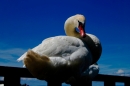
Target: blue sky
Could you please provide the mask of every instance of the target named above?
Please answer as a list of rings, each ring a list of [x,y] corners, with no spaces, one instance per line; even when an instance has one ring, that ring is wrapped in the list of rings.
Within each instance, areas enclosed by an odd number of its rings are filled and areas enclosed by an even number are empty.
[[[64,29],[64,23],[67,18],[73,15],[78,14],[83,14],[86,18],[87,19],[86,26],[85,28],[87,33],[90,33],[96,35],[100,40],[102,44],[103,50],[101,57],[98,62],[98,63],[100,67],[100,73],[103,74],[125,75],[130,76],[130,33],[130,9],[130,1],[128,0],[74,0],[41,0],[0,0],[0,54],[0,65],[13,66],[18,67],[22,67],[22,62],[18,63],[16,60],[25,52],[30,48],[32,48],[39,44],[43,40],[46,38],[59,35],[65,35]]]

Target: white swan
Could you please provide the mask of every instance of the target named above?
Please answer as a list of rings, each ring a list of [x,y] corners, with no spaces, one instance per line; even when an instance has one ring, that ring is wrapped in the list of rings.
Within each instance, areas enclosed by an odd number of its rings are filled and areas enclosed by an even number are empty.
[[[96,56],[91,54],[98,53],[93,51],[93,48],[98,49],[102,48],[101,47],[99,48],[100,42],[94,35],[88,34],[86,36],[84,28],[85,21],[85,17],[82,15],[77,14],[77,15],[71,17],[66,20],[65,25],[65,31],[68,36],[61,36],[51,37],[47,39],[43,40],[43,42],[37,46],[33,48],[34,49],[28,51],[19,58],[18,61],[24,60],[23,61],[26,67],[32,74],[33,75],[39,79],[49,80],[51,77],[51,81],[53,79],[58,79],[62,81],[66,80],[67,78],[71,76],[80,77],[87,69],[91,64],[96,62],[99,58],[101,53],[99,52],[100,53]],[[75,28],[79,28],[80,33],[76,31]],[[95,57],[97,59],[94,61]],[[96,40],[94,39],[96,38]],[[92,41],[89,41],[90,40]]]

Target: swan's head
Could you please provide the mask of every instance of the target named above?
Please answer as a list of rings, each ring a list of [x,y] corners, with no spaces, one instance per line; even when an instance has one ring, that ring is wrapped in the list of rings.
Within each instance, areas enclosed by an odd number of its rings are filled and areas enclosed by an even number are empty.
[[[79,14],[75,15],[74,25],[77,26],[75,27],[79,29],[79,34],[80,32],[81,37],[85,37],[86,36],[85,29],[85,17],[82,15]]]
[[[85,17],[84,16],[80,14],[76,14],[76,15],[70,17],[66,20],[65,25],[65,29],[66,33],[68,36],[72,36],[79,37],[80,34],[80,37],[86,37],[85,26]],[[77,29],[78,29],[78,30],[77,31]]]

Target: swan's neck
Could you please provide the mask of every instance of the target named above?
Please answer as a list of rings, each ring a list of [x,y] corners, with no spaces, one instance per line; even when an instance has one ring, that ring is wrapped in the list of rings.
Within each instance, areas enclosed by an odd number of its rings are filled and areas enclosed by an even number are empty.
[[[76,27],[74,23],[74,17],[69,17],[71,18],[67,19],[64,26],[65,32],[67,36],[71,36],[79,38],[81,37],[79,32],[76,31]]]

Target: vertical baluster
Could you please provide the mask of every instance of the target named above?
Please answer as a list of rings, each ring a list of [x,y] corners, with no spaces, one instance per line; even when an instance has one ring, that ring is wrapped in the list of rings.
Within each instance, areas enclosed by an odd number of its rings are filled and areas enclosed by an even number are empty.
[[[47,82],[47,86],[62,86],[62,83],[58,82],[52,82],[54,81],[50,82]]]
[[[92,86],[92,80],[90,83],[89,82],[87,86]]]
[[[11,75],[9,76],[5,76],[4,79],[4,86],[20,86],[20,77],[13,75],[15,76]]]
[[[104,86],[115,86],[115,82],[113,81],[104,81]]]
[[[86,82],[82,82],[71,84],[71,86],[92,86],[92,81],[88,82],[90,83]]]
[[[130,81],[128,82],[127,80],[125,83],[124,81],[124,86],[130,86]]]

